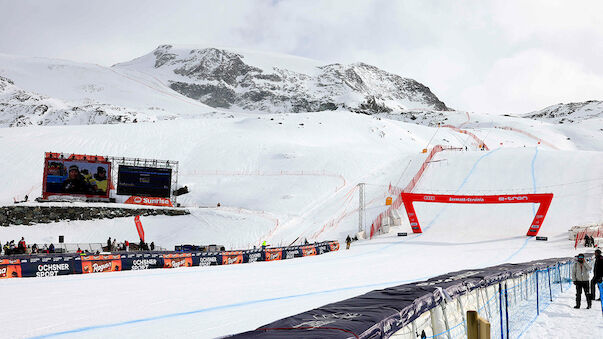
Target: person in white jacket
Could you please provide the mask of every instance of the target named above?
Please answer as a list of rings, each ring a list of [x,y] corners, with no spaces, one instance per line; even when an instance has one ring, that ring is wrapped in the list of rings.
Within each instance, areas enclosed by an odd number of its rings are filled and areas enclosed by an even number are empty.
[[[579,254],[577,257],[577,262],[573,265],[572,272],[572,279],[576,288],[576,306],[573,307],[577,309],[580,308],[581,302],[581,293],[583,289],[587,302],[587,309],[591,309],[591,297],[589,293],[589,284],[590,272],[592,268],[584,259],[584,254]]]

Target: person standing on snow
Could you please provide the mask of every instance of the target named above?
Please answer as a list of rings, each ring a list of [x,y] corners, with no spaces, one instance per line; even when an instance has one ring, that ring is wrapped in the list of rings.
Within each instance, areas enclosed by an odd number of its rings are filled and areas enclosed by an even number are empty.
[[[581,293],[583,289],[586,297],[587,303],[587,309],[591,309],[591,297],[588,290],[589,277],[591,269],[591,267],[586,261],[585,263],[584,254],[580,253],[577,257],[577,262],[573,264],[572,271],[572,279],[576,288],[576,306],[574,306],[575,309],[579,309],[581,304]]]
[[[350,236],[348,235],[346,239],[346,249],[349,249],[352,241]]]
[[[597,249],[595,252],[595,261],[593,271],[593,277],[591,280],[591,287],[590,285],[591,291],[590,295],[592,300],[600,300],[601,296],[599,294],[599,298],[595,299],[595,292],[597,288],[597,284],[602,283],[603,281],[603,257],[601,254],[601,249]]]

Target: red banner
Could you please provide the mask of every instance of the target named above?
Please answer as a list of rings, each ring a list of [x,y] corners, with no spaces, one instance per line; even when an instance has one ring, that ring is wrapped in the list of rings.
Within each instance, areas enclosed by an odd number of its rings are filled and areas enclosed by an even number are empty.
[[[240,251],[232,251],[230,252],[222,252],[222,263],[223,265],[236,264],[242,264],[243,262],[243,253]]]
[[[22,277],[21,270],[21,264],[20,259],[0,259],[0,279]]]
[[[312,256],[317,255],[316,247],[314,246],[303,246],[302,249],[303,256]]]
[[[282,260],[282,248],[279,248],[275,249],[268,249],[264,250],[266,251],[265,261],[271,261]]]
[[[553,197],[553,193],[537,194],[496,195],[486,195],[482,196],[468,195],[440,195],[428,194],[406,193],[400,193],[413,233],[422,233],[418,219],[412,202],[444,203],[465,204],[495,204],[518,203],[540,203],[539,207],[526,235],[529,236],[536,236],[544,220]]]
[[[83,274],[91,273],[95,273],[117,271],[121,271],[121,259],[120,255],[99,255],[97,256],[84,256],[81,258],[82,272]]]
[[[171,200],[167,198],[155,197],[145,197],[135,196],[131,196],[124,202],[127,204],[132,204],[152,206],[173,207]]]
[[[192,260],[191,253],[176,253],[174,254],[163,254],[164,262],[164,268],[192,267]]]
[[[144,230],[142,224],[140,220],[140,215],[136,215],[134,220],[135,220],[136,229],[137,229],[139,236],[139,237],[143,243],[144,241]]]

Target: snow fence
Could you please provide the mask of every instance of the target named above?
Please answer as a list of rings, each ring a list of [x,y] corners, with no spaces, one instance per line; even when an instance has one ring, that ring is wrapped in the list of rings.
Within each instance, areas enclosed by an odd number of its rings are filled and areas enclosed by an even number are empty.
[[[330,304],[265,325],[255,330],[231,336],[230,338],[280,338],[287,336],[298,338],[394,338],[399,339],[432,338],[466,338],[466,311],[473,310],[491,323],[491,338],[520,338],[543,309],[547,307],[559,294],[571,287],[571,267],[574,258],[556,258],[517,264],[505,264],[488,268],[467,270],[446,274],[423,281],[372,291],[360,296]]]
[[[203,252],[146,251],[136,252],[129,252],[95,255],[63,254],[46,254],[30,255],[0,256],[0,278],[40,277],[75,274],[84,274],[128,270],[138,270],[160,268],[171,268],[197,266],[224,265],[281,260],[318,255],[339,249],[339,243],[335,241],[327,241],[319,243],[307,245],[237,251]]]

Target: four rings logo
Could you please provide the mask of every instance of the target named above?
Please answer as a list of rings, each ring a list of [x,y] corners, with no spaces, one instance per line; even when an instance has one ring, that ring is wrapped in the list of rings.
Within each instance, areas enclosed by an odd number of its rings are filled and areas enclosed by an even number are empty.
[[[423,199],[427,201],[435,201],[435,196],[424,196]]]

